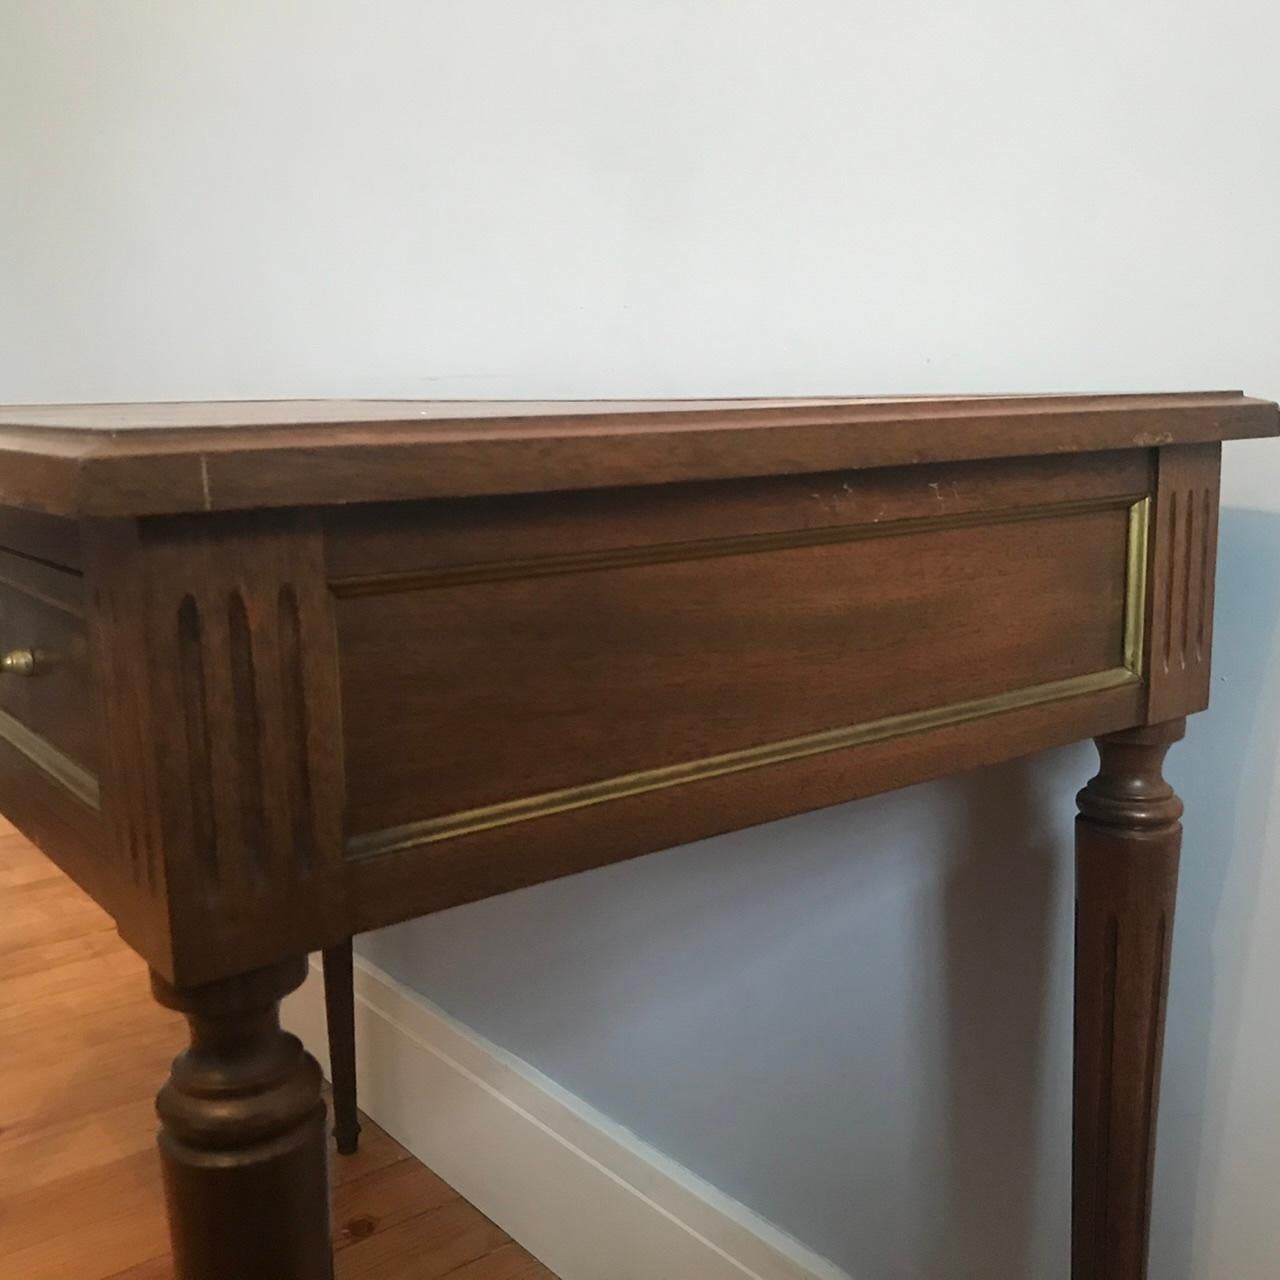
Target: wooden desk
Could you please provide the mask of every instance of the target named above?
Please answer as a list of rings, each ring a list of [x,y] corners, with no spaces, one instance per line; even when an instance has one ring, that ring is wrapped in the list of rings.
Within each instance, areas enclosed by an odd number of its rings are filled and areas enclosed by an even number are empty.
[[[1138,1280],[1145,1268],[1152,1152],[1181,806],[1159,772],[1165,751],[1208,700],[1220,441],[1277,433],[1277,407],[1233,393],[1152,396],[578,404],[294,403],[7,408],[0,423],[0,808],[112,914],[153,970],[157,999],[188,1014],[193,1039],[157,1099],[175,1254],[182,1280],[320,1280],[331,1275],[319,1069],[277,1022],[277,1001],[302,981],[306,954],[358,932],[664,847],[1094,735],[1102,769],[1079,795],[1073,1275],[1079,1280]]]

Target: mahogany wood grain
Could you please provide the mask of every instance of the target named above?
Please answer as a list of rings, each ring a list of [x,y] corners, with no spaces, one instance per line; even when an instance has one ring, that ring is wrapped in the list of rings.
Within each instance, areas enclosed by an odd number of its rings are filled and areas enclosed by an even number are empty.
[[[548,493],[519,493],[500,497],[332,506],[323,510],[327,571],[340,595],[383,594],[396,586],[410,586],[419,575],[515,559],[532,562],[554,557],[732,540],[747,531],[754,537],[814,534],[862,525],[961,517],[990,512],[1144,494],[1152,487],[1153,452],[1139,449],[1049,457],[1017,458],[759,478]]]
[[[857,748],[702,780],[677,789],[621,797],[608,803],[551,814],[532,822],[501,827],[422,846],[410,843],[349,861],[350,922],[354,933],[372,930],[409,916],[423,915],[644,854],[1039,751],[1141,722],[1144,689],[1137,683],[940,727],[925,734],[903,734]]]
[[[78,566],[67,562],[54,562],[37,558],[29,544],[23,543],[21,551],[13,551],[0,544],[0,584],[29,596],[73,618],[83,619],[85,612],[82,575]],[[76,551],[78,557],[79,541],[77,532]]]
[[[889,536],[707,556],[691,547],[686,559],[539,573],[536,562],[498,567],[478,581],[338,600],[337,612],[343,688],[349,831],[354,835],[584,783],[1123,667],[1127,509],[1119,506],[1029,519],[935,528],[930,523]]]
[[[0,548],[17,549],[25,557],[36,563],[43,563],[63,569],[78,572],[81,566],[80,529],[77,520],[47,515],[11,506],[0,506]]]

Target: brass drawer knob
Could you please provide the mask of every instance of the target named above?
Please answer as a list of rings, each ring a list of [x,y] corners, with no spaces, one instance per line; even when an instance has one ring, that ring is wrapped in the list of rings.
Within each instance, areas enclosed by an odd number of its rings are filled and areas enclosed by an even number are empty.
[[[14,674],[24,676],[31,676],[37,673],[37,662],[35,652],[30,649],[15,649],[4,654],[0,659],[0,670],[7,674]]]

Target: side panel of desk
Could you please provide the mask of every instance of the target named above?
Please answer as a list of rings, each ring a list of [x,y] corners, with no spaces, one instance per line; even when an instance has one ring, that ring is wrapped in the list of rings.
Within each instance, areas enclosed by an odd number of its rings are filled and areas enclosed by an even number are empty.
[[[1139,723],[1146,717],[1153,453],[1129,452],[643,489],[330,511],[325,518],[326,562],[335,599],[347,764],[347,858],[352,921],[359,930],[654,850]]]
[[[0,510],[0,641],[6,650],[34,644],[58,661],[33,678],[0,678],[0,806],[118,919],[123,934],[165,978],[198,983],[339,941],[355,932],[642,853],[1198,708],[1207,699],[1217,501],[1217,445],[602,491],[275,512],[72,522]]]

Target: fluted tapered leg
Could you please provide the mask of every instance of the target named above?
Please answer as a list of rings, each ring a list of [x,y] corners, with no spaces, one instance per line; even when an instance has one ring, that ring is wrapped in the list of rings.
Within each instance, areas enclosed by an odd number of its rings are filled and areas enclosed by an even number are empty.
[[[1097,740],[1101,770],[1079,794],[1076,836],[1077,868],[1073,1189],[1073,1280],[1143,1280],[1146,1275],[1154,1148],[1171,939],[1181,837],[1181,802],[1160,773],[1167,748],[1183,735],[1183,720],[1111,734]]]
[[[159,1140],[177,1280],[333,1280],[325,1143],[325,1116],[319,1067],[296,1039],[279,1028],[278,1000],[301,983],[305,974],[304,957],[204,986],[177,990],[153,974],[153,988],[160,1003],[185,1013],[191,1030],[190,1047],[175,1060],[169,1080],[156,1099],[162,1127]]]

